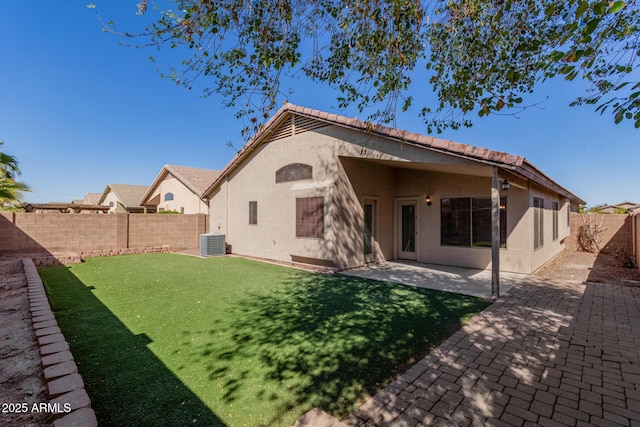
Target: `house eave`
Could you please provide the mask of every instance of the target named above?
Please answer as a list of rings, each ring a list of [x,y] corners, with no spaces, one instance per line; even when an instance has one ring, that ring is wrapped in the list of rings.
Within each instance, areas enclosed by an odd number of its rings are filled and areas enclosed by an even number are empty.
[[[260,146],[272,130],[276,129],[283,120],[290,115],[299,115],[323,122],[327,124],[370,134],[389,140],[419,148],[479,163],[484,165],[503,169],[519,175],[526,179],[548,188],[580,204],[586,204],[583,200],[555,182],[523,157],[419,134],[347,117],[289,104],[285,104],[236,155],[221,172],[219,176],[203,194],[205,198],[209,199],[213,191],[223,182],[226,177],[248,157],[251,152]]]

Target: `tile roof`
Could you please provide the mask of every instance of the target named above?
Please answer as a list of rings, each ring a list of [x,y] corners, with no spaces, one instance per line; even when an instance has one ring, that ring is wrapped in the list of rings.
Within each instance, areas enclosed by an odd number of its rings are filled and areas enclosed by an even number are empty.
[[[90,205],[97,205],[99,200],[100,200],[101,194],[102,193],[95,193],[89,192],[91,193],[86,193],[83,200],[83,204]]]
[[[209,188],[219,175],[220,171],[208,169],[171,165],[165,165],[160,172],[152,184],[143,195],[140,200],[140,204],[145,204],[159,183],[169,174],[173,176],[177,179],[191,191],[200,198],[204,200],[204,192]]]
[[[221,171],[206,169],[171,165],[167,165],[165,168],[199,197],[202,197],[204,193],[220,174]]]
[[[509,170],[561,194],[581,204],[587,203],[555,182],[523,157],[455,142],[448,140],[411,132],[340,115],[286,103],[237,154],[225,167],[211,186],[205,191],[204,195],[208,196],[220,181],[256,147],[260,144],[271,131],[277,127],[284,118],[291,114],[307,117],[326,122],[328,124],[352,129],[383,137],[388,139],[463,158],[473,160],[489,165],[497,166]]]
[[[141,185],[115,184],[109,183],[102,194],[98,203],[100,204],[105,198],[110,191],[113,192],[125,208],[141,207],[139,203],[143,194],[148,190],[148,186]]]
[[[629,201],[623,201],[623,202],[616,204],[605,206],[614,208],[623,207],[634,206],[634,207],[638,205],[638,203]]]

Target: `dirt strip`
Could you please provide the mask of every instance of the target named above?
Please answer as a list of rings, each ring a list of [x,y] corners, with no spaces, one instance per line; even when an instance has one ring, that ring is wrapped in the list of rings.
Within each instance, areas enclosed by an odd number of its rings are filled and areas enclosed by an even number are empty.
[[[40,361],[38,342],[33,332],[29,304],[27,284],[21,259],[0,257],[0,414],[0,426],[29,426],[33,427],[48,426],[53,421],[50,413],[31,410],[34,404],[47,403],[48,397]]]

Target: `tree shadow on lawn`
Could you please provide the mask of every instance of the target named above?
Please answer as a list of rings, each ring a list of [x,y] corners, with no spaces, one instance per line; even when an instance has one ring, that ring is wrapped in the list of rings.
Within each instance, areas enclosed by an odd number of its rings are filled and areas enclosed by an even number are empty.
[[[67,340],[84,381],[100,426],[177,426],[191,425],[226,426],[223,422],[164,365],[146,346],[152,341],[144,334],[135,335],[101,302],[93,295],[91,286],[87,286],[64,266],[41,269],[40,274],[46,287],[57,321]]]
[[[208,332],[211,339],[194,347],[191,342],[182,342],[186,346],[192,345],[190,352],[206,363],[210,381],[217,381],[225,392],[223,398],[229,405],[242,399],[249,381],[254,381],[253,389],[255,405],[271,400],[278,407],[269,418],[263,418],[263,425],[287,424],[313,407],[319,407],[337,417],[345,417],[368,395],[372,395],[461,327],[471,316],[488,306],[488,302],[478,298],[338,275],[313,274],[294,271],[285,279],[283,284],[269,292],[256,291],[248,293],[231,308],[230,317],[237,320],[229,324],[217,324]],[[248,368],[237,370],[246,361],[260,362],[259,378],[250,378],[257,373]],[[232,337],[224,344],[214,338],[222,335]]]

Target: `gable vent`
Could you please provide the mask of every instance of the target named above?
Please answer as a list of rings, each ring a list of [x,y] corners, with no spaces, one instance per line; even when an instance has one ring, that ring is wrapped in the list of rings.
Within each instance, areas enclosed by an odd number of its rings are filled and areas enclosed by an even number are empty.
[[[293,122],[292,117],[288,117],[280,126],[273,131],[265,141],[267,143],[293,136]]]
[[[264,142],[268,143],[282,139],[306,132],[318,129],[329,125],[327,123],[311,118],[296,115],[292,115],[283,121],[281,125],[274,130]]]
[[[300,134],[305,132],[310,131],[324,127],[329,125],[327,123],[311,118],[300,116],[295,116],[295,134]]]

